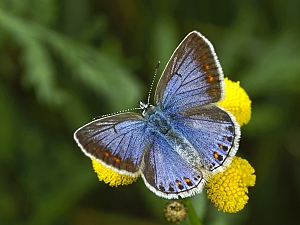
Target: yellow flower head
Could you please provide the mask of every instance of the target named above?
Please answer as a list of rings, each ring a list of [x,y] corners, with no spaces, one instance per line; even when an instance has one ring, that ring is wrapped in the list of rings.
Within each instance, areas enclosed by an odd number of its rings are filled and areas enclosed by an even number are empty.
[[[103,181],[111,186],[115,186],[116,187],[119,185],[127,185],[132,183],[136,181],[138,177],[132,177],[127,175],[121,174],[118,173],[104,166],[99,162],[93,159],[91,159],[92,161],[93,168],[97,175],[100,181]]]
[[[239,157],[234,157],[232,163],[227,167],[226,171],[218,173],[209,180],[207,184],[206,189],[207,196],[214,204],[219,210],[230,213],[235,213],[243,209],[249,198],[247,195],[249,186],[254,186],[255,184],[256,176],[253,174],[254,170],[247,160],[243,159]]]
[[[218,106],[219,105],[223,108],[231,112],[235,117],[239,125],[241,126],[248,123],[251,117],[251,101],[249,97],[243,88],[241,87],[239,82],[234,82],[230,80],[227,78],[224,79],[225,83],[225,97],[222,101],[218,102]]]

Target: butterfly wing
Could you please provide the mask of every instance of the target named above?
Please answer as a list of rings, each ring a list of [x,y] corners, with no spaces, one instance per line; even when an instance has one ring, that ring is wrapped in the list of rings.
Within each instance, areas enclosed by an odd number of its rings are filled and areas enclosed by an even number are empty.
[[[238,143],[240,135],[240,128],[232,114],[218,107],[215,103],[221,100],[224,96],[224,79],[222,70],[213,47],[209,41],[203,36],[199,32],[193,31],[185,37],[174,52],[167,65],[158,83],[155,95],[155,101],[165,114],[173,118],[175,128],[189,141],[198,153],[204,167],[202,171],[208,171],[215,172],[223,170],[225,166],[230,163],[238,148]]]
[[[125,175],[135,176],[139,175],[139,170],[145,145],[147,135],[145,131],[146,125],[145,121],[143,121],[142,116],[136,113],[122,113],[116,115],[110,116],[93,121],[78,129],[74,134],[74,138],[83,152],[88,156],[98,161],[121,174],[127,174]]]
[[[170,146],[165,139],[157,135],[150,135],[148,144],[145,147],[145,154],[143,158],[143,162],[141,168],[141,174],[147,187],[157,195],[169,199],[182,197],[183,198],[191,196],[197,193],[201,192],[207,179],[206,173],[202,173],[199,169],[194,167],[181,158]]]
[[[228,112],[214,104],[209,104],[207,105],[194,107],[187,109],[177,116],[174,122],[174,127],[189,141],[199,154],[203,166],[205,170],[215,173],[221,171],[223,171],[226,166],[229,165],[238,148],[238,144],[240,136],[240,128],[235,119],[230,112]]]
[[[174,52],[169,61],[158,83],[155,95],[155,103],[164,111],[169,114],[175,114],[187,108],[219,101],[223,96],[224,85],[223,82],[223,73],[220,65],[212,45],[207,39],[198,32],[194,31],[187,35]]]

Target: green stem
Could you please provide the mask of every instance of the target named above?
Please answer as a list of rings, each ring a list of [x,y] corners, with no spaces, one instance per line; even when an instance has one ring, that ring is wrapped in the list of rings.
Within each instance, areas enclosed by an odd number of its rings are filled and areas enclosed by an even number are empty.
[[[188,218],[187,218],[190,225],[202,225],[202,223],[200,219],[198,217],[196,213],[193,205],[190,199],[191,198],[184,198],[186,199],[182,199],[182,200],[187,207],[188,209]]]

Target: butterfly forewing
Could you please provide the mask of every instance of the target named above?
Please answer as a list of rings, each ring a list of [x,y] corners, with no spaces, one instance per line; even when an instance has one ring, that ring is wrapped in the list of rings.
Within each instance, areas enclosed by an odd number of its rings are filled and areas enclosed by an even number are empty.
[[[93,158],[118,172],[133,176],[139,175],[139,168],[142,158],[143,152],[147,138],[147,133],[145,132],[146,124],[141,115],[136,113],[123,113],[111,116],[110,116],[96,120],[82,127],[75,132],[74,137],[82,151],[88,156]]]
[[[175,114],[187,108],[219,101],[223,96],[223,73],[216,55],[212,46],[208,40],[198,32],[194,31],[189,34],[186,37],[177,48],[174,52],[167,65],[159,81],[155,94],[155,103],[168,113]]]

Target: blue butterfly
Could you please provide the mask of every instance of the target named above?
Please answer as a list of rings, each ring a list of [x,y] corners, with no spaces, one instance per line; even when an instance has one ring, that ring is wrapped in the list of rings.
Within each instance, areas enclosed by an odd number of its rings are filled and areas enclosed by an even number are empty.
[[[128,112],[110,115],[95,120],[78,129],[74,134],[74,138],[83,152],[88,156],[96,160],[116,172],[134,177],[141,175],[147,187],[157,195],[168,199],[188,197],[201,192],[205,184],[211,176],[225,169],[231,162],[237,150],[240,136],[240,128],[233,115],[216,104],[224,97],[224,81],[223,72],[212,45],[206,38],[197,31],[193,31],[186,36],[173,53],[158,83],[154,97],[155,105],[140,102],[141,113]]]

